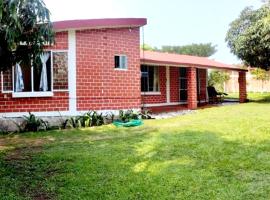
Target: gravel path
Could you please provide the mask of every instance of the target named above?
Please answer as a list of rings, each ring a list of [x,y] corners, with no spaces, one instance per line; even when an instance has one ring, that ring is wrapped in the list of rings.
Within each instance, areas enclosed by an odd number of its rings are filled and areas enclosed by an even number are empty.
[[[195,113],[197,111],[191,110],[180,110],[182,111],[170,112],[160,113],[156,114],[152,114],[152,117],[155,119],[165,119],[174,117],[178,116],[182,116],[183,115]]]

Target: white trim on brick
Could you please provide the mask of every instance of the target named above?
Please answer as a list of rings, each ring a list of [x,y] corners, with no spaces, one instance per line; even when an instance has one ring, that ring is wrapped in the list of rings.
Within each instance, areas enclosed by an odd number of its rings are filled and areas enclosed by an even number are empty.
[[[76,31],[74,30],[69,30],[68,33],[68,49],[69,47],[68,54],[68,79],[69,97],[69,111],[71,115],[75,114],[77,110],[77,103],[76,84]]]
[[[23,98],[38,97],[53,97],[53,95],[54,93],[50,91],[46,91],[48,92],[13,92],[12,95],[13,98]]]
[[[169,106],[180,105],[184,105],[188,103],[186,102],[176,102],[174,103],[162,103],[148,104],[144,104],[144,107],[154,107]]]
[[[73,113],[72,113],[68,111],[57,111],[39,112],[30,112],[36,116],[41,117],[52,117],[69,116],[76,116],[84,114],[88,112],[89,112],[89,110],[87,111],[77,111]],[[13,112],[9,113],[0,113],[0,119],[3,118],[16,118],[21,117],[25,115],[27,116],[30,114],[27,112]],[[117,115],[119,114],[119,110],[97,110],[98,113],[103,113],[105,116],[105,114],[114,113],[112,114]],[[142,109],[134,108],[135,109],[130,108],[135,111],[139,111]],[[129,109],[121,109],[124,111],[131,110]]]
[[[161,95],[161,92],[141,92],[141,95],[145,96],[149,96],[147,95],[151,96],[151,95],[155,96],[156,94],[156,96]]]

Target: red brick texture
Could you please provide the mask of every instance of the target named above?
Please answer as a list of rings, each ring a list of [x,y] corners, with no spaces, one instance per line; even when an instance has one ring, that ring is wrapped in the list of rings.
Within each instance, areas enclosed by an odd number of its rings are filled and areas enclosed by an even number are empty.
[[[162,66],[159,67],[160,81],[160,90],[161,94],[159,95],[143,95],[142,93],[142,104],[153,104],[166,103],[166,67]],[[170,67],[170,101],[171,103],[175,103],[179,102],[179,68],[177,67]],[[207,70],[205,69],[199,69],[200,92],[200,93],[199,97],[196,93],[197,99],[197,100],[202,101],[206,101],[207,95],[206,96],[207,79],[206,81],[207,75]],[[195,100],[194,99],[193,108],[196,103],[196,108],[197,106],[197,101]],[[195,83],[197,84],[196,79],[196,68],[195,71],[195,77],[194,77]],[[191,84],[194,84],[194,81],[192,81]],[[194,73],[193,71],[192,75],[194,76]],[[195,88],[195,92],[197,87],[197,86]]]
[[[194,67],[191,67],[187,68],[187,74],[188,90],[188,108],[191,109],[196,109],[197,107],[197,89],[196,72],[196,68]]]
[[[179,68],[177,67],[170,67],[170,101],[173,102],[179,102]]]
[[[57,32],[55,36],[55,44],[52,46],[46,48],[46,49],[55,50],[68,50],[68,32],[66,31],[62,32]]]
[[[29,98],[12,98],[12,93],[3,94],[0,86],[0,113],[19,112],[35,112],[58,111],[67,111],[69,107],[68,92],[54,92],[54,97],[39,98],[41,97]],[[52,47],[47,47],[48,50],[52,49],[57,50],[68,50],[68,36],[67,32],[60,32],[56,34],[55,38],[56,44]],[[6,72],[4,74],[3,86],[4,84],[4,92],[12,90],[12,73]],[[0,78],[0,84],[2,81],[0,76]]]
[[[140,48],[139,50],[140,41],[139,28],[134,28],[130,29],[126,28],[122,28],[118,29],[108,29],[88,30],[76,31],[76,39],[77,75],[77,108],[79,111],[90,110],[112,110],[137,108],[141,108],[140,77]],[[126,55],[128,60],[128,70],[118,70],[114,68],[114,55]]]
[[[41,97],[29,98],[12,98],[12,94],[0,94],[0,113],[17,112],[36,112],[57,111],[67,111],[68,109],[68,93],[66,92],[55,92],[53,97],[39,98]]]
[[[198,69],[199,73],[199,77],[200,85],[199,83],[200,87],[199,90],[198,101],[206,101],[207,99],[206,91],[207,83],[207,69]]]
[[[159,77],[160,91],[160,95],[146,95],[142,94],[141,101],[142,101],[142,105],[147,104],[164,103],[166,103],[166,67],[162,66],[159,66]]]
[[[242,103],[246,102],[247,100],[247,96],[246,81],[246,72],[242,71],[240,72],[239,73],[239,79],[238,77],[239,85],[239,102]]]

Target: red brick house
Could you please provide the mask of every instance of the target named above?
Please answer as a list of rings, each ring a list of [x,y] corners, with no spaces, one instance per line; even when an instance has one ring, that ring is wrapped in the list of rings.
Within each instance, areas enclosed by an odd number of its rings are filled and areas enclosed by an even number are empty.
[[[116,111],[120,109],[140,109],[146,107],[177,105],[187,104],[189,109],[196,109],[198,100],[207,102],[206,86],[207,84],[207,68],[215,68],[239,71],[240,95],[240,101],[243,102],[246,98],[245,71],[229,65],[222,64],[206,58],[151,52],[140,52],[140,27],[146,25],[146,18],[128,18],[124,19],[104,19],[63,21],[53,23],[56,34],[55,45],[47,48],[46,57],[43,63],[46,74],[46,89],[41,89],[41,79],[42,69],[22,65],[20,71],[15,66],[11,71],[1,72],[0,81],[0,116],[11,117],[21,116],[29,111],[41,116],[59,116],[59,112],[63,115],[74,115],[91,110],[108,111]],[[18,89],[18,73],[22,76],[23,87]]]

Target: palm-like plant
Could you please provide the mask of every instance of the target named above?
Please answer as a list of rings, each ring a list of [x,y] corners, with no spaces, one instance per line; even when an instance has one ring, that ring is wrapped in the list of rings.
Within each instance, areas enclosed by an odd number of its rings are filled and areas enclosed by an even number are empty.
[[[38,56],[42,53],[43,49],[46,44],[52,44],[54,40],[54,34],[52,29],[52,25],[50,21],[50,13],[44,4],[43,0],[0,0],[0,68],[0,72],[10,68],[17,62],[21,62],[28,63],[32,60],[34,65],[39,63]]]

